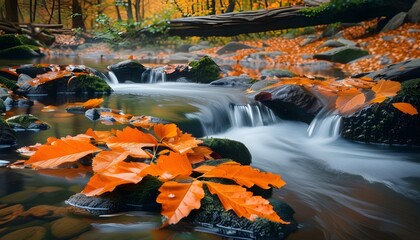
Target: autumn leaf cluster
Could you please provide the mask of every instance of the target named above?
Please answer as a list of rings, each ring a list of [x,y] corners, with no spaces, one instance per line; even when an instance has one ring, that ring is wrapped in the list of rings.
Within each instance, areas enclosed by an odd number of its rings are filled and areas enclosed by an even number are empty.
[[[177,223],[195,209],[199,209],[206,192],[216,195],[226,210],[232,210],[240,217],[244,217],[252,221],[259,217],[286,224],[277,214],[268,201],[260,196],[256,196],[246,189],[255,185],[266,190],[272,187],[279,188],[286,184],[279,175],[260,171],[249,166],[244,166],[230,160],[215,166],[208,164],[212,159],[212,149],[201,145],[202,141],[187,133],[183,133],[175,124],[157,124],[149,131],[128,127],[122,130],[100,131],[87,130],[84,134],[64,137],[59,139],[50,137],[45,144],[34,145],[30,150],[34,153],[22,164],[37,170],[49,170],[53,171],[62,169],[75,168],[92,171],[93,174],[82,193],[88,196],[96,196],[109,192],[124,184],[138,184],[147,176],[154,176],[162,182],[156,202],[161,204],[162,208],[161,214],[165,217],[164,225]],[[229,179],[229,184],[224,183]]]

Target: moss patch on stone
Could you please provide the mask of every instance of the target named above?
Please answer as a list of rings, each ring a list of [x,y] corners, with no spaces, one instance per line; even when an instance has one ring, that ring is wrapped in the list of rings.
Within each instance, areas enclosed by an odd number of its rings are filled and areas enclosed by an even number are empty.
[[[11,90],[15,90],[17,87],[16,82],[0,76],[0,87],[3,87]]]
[[[69,92],[84,93],[103,93],[110,94],[112,90],[112,89],[105,80],[102,79],[96,76],[87,75],[87,74],[85,75],[80,75],[70,80],[68,85],[69,87]]]
[[[210,147],[214,151],[215,155],[220,155],[221,158],[226,158],[231,159],[243,165],[250,165],[252,161],[252,157],[247,147],[243,143],[236,141],[228,139],[214,138],[203,138],[203,145]]]
[[[38,46],[26,45],[18,45],[20,46],[11,47],[0,51],[0,58],[22,59],[28,59],[36,57],[39,57],[44,56],[40,53],[40,49]]]
[[[209,83],[217,79],[218,79],[220,73],[220,69],[218,65],[209,57],[205,56],[199,60],[190,62],[189,66],[191,67],[190,73],[191,71],[194,81],[195,81],[199,83]]]

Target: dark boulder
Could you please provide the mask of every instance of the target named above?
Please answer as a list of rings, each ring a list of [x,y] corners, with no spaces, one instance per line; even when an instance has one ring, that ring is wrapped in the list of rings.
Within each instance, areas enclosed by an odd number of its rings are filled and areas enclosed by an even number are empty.
[[[420,58],[415,58],[417,59],[413,59],[389,65],[384,68],[374,72],[370,73],[365,76],[373,79],[376,81],[382,79],[392,80],[397,81],[403,81],[418,78],[420,75]]]
[[[414,79],[402,83],[402,89],[398,95],[379,104],[372,104],[350,116],[343,117],[342,136],[350,140],[368,143],[374,143],[396,145],[411,145],[420,146],[420,114],[412,115],[404,113],[394,107],[391,103],[402,102],[408,102],[420,111],[420,79]]]
[[[36,58],[44,56],[43,52],[42,54],[40,48],[36,46],[26,45],[22,45],[0,50],[0,58],[17,59],[29,59]]]
[[[243,66],[248,68],[259,69],[263,68],[270,64],[270,62],[266,60],[269,59],[274,59],[278,56],[283,55],[283,53],[281,52],[275,51],[277,52],[262,52],[252,53],[246,56],[240,60],[240,64]]]
[[[46,130],[50,128],[50,126],[46,123],[40,120],[36,117],[30,114],[20,114],[22,115],[17,115],[6,119],[6,121],[12,129],[17,130]]]
[[[269,108],[279,117],[283,119],[301,121],[309,124],[321,109],[323,105],[314,95],[300,86],[292,84],[286,84],[281,86],[264,90],[256,94],[254,98],[255,100],[259,101]]]
[[[187,65],[168,65],[165,67],[166,79],[167,81],[176,82],[181,79],[186,79],[187,81],[191,80],[192,76],[192,74],[190,71],[190,67]]]
[[[1,118],[0,119],[0,145],[7,146],[13,146],[16,144],[16,140],[17,140],[15,132],[14,132],[6,121]]]
[[[407,16],[407,13],[405,12],[401,12],[399,13],[393,17],[391,19],[383,28],[383,29],[380,31],[385,32],[397,29],[399,27],[403,24]]]
[[[344,46],[342,47],[334,48],[324,52],[320,53],[314,55],[313,58],[323,60],[332,61],[330,62],[347,63],[354,60],[355,60],[364,56],[368,55],[368,51],[352,46]]]
[[[119,62],[119,63],[108,66],[107,69],[115,74],[119,82],[131,81],[132,82],[140,82],[143,73],[146,69],[143,65],[136,61],[131,60],[127,60],[125,61]]]
[[[216,53],[218,55],[233,53],[239,50],[246,49],[250,49],[254,48],[254,47],[244,44],[236,42],[230,42],[218,50]]]
[[[35,78],[37,75],[44,74],[48,72],[52,71],[52,70],[51,66],[47,66],[34,64],[27,64],[19,66],[16,70],[16,73],[20,74],[24,74],[30,76],[31,78]]]
[[[16,90],[17,88],[16,81],[10,80],[6,78],[0,76],[0,87],[5,88],[12,90]]]
[[[413,5],[409,11],[408,10],[407,19],[408,21],[414,23],[420,23],[420,0],[417,0]]]
[[[242,143],[234,140],[217,138],[203,138],[203,145],[210,147],[213,151],[213,157],[216,159],[224,158],[231,159],[243,165],[250,165],[252,161],[252,157],[247,147]]]

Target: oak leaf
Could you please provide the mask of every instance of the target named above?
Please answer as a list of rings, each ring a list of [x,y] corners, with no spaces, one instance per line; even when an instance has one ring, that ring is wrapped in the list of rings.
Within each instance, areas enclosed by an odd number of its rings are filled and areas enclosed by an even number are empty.
[[[392,103],[393,106],[402,112],[407,114],[414,115],[418,114],[418,112],[416,108],[412,105],[409,103],[401,102],[397,102],[399,103]]]
[[[235,162],[231,161],[226,163],[220,164],[216,166],[209,171],[203,174],[202,177],[211,178],[219,178],[230,179],[241,185],[249,188],[256,185],[264,189],[269,189],[270,185],[279,188],[286,184],[279,175],[270,172],[266,173],[265,172],[261,172],[257,169],[253,168],[250,166],[243,166]]]
[[[375,86],[373,86],[371,90],[375,92],[375,98],[369,102],[374,103],[379,103],[383,102],[386,98],[387,97],[392,97],[397,95],[397,92],[401,90],[401,83],[399,82],[388,80],[378,80]]]
[[[201,206],[200,200],[204,198],[203,182],[196,180],[190,183],[180,183],[173,181],[169,181],[164,183],[159,189],[160,194],[159,194],[155,202],[162,204],[162,209],[161,214],[165,216],[166,219],[163,224],[174,224],[178,223],[181,219],[189,215],[190,212],[194,209],[199,209]]]
[[[77,161],[81,158],[89,154],[102,151],[101,149],[96,147],[90,143],[86,141],[70,139],[59,139],[52,142],[51,145],[44,145],[39,148],[26,162],[26,164],[31,164],[33,169],[46,168],[53,168],[58,166],[63,163],[69,162],[73,162]]]
[[[156,176],[162,181],[167,181],[173,179],[177,177],[183,178],[188,177],[192,172],[192,168],[191,164],[188,159],[185,155],[173,152],[170,152],[169,155],[160,155],[158,159],[156,164],[152,163],[149,168],[144,173],[152,176]]]
[[[253,196],[253,193],[246,191],[246,189],[240,186],[236,185],[228,185],[211,182],[206,182],[206,185],[211,193],[217,195],[226,211],[231,210],[235,212],[238,217],[244,217],[252,221],[253,221],[258,217],[265,218],[272,221],[284,224],[288,224],[288,222],[283,221],[277,214],[274,210],[269,201],[265,199],[260,196]]]

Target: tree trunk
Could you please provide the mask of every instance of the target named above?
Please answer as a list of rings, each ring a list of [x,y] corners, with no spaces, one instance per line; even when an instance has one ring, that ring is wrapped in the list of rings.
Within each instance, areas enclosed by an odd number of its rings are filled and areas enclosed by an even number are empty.
[[[216,0],[211,0],[211,8],[210,15],[215,15],[216,11]]]
[[[226,13],[229,13],[234,11],[236,0],[229,0],[229,4],[226,10]]]
[[[29,2],[29,22],[31,23],[32,22],[32,18],[33,12],[32,13],[33,7],[33,1],[31,0]]]
[[[230,13],[208,16],[194,17],[174,19],[170,20],[168,34],[180,36],[232,36],[240,34],[261,32],[275,30],[295,28],[320,25],[338,22],[358,22],[372,18],[386,16],[386,17],[393,16],[402,11],[407,11],[413,4],[415,0],[403,0],[397,1],[389,0],[387,1],[361,4],[349,9],[340,10],[334,9],[329,12],[327,11],[306,14],[301,11],[308,7],[304,6],[297,6],[241,12]]]
[[[117,20],[118,22],[122,22],[122,19],[121,14],[119,8],[117,4],[115,4],[115,6],[117,14]]]
[[[6,0],[5,2],[6,20],[11,22],[15,22],[15,23],[19,22],[18,19],[18,1],[16,0]]]
[[[132,2],[133,1],[129,0],[127,2],[127,8],[126,6],[127,14],[128,22],[134,21],[133,20],[133,15],[132,6]]]
[[[50,24],[53,17],[54,10],[55,6],[55,0],[53,0],[52,3],[51,11],[50,16],[48,22],[48,24]]]
[[[82,10],[81,5],[80,5],[78,0],[72,0],[72,28],[78,28],[85,29],[85,27],[83,19]]]
[[[32,21],[35,22],[36,17],[37,5],[37,0],[34,0],[33,11]]]
[[[61,0],[58,0],[58,24],[62,24],[61,13]]]
[[[135,3],[135,11],[136,21],[139,22],[141,21],[140,4],[140,0],[136,0]]]

